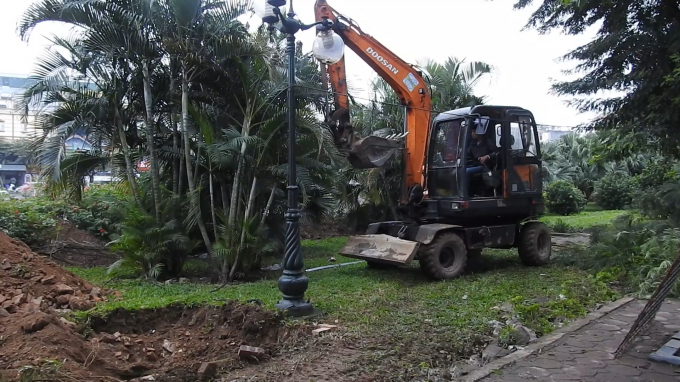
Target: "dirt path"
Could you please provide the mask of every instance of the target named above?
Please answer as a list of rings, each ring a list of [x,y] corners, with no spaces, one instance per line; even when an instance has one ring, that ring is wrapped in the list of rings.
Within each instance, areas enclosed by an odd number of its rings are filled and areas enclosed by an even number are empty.
[[[590,234],[580,233],[552,233],[551,237],[552,243],[553,248],[564,248],[575,245],[580,245],[585,246],[589,244],[590,238]]]

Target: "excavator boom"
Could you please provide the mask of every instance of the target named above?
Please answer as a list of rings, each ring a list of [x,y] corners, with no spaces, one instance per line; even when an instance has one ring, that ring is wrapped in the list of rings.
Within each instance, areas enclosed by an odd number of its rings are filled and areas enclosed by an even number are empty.
[[[407,190],[416,185],[424,186],[424,161],[431,116],[432,99],[424,79],[415,68],[397,56],[371,36],[363,32],[358,25],[329,6],[326,0],[317,0],[315,6],[316,21],[320,21],[326,18],[334,22],[333,30],[343,39],[344,43],[385,80],[396,93],[401,102],[406,108],[405,146],[401,140],[394,137],[385,137],[371,136],[362,138],[355,135],[350,122],[350,111],[344,58],[335,64],[328,66],[327,71],[335,101],[335,111],[331,116],[329,123],[334,134],[337,143],[340,147],[349,149],[348,159],[353,166],[359,168],[381,167],[400,149],[405,149],[405,189],[401,196],[401,203],[407,203]]]

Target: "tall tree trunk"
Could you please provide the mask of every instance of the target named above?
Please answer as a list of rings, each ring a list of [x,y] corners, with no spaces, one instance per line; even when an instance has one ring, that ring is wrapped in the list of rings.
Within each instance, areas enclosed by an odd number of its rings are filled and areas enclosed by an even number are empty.
[[[223,213],[226,219],[229,213],[229,209],[228,200],[229,200],[227,187],[226,182],[227,181],[221,181],[220,183],[220,187],[222,203]]]
[[[236,217],[238,210],[238,203],[241,192],[241,180],[244,164],[244,159],[247,147],[246,142],[243,142],[241,148],[240,155],[237,161],[237,169],[233,180],[233,184],[231,192],[231,198],[228,222],[228,226],[232,228],[235,223]],[[247,138],[248,136],[250,125],[250,118],[246,115],[243,124],[243,130],[242,135]]]
[[[247,225],[246,223],[250,216],[250,213],[255,197],[257,182],[257,175],[253,179],[253,180],[244,215],[244,223],[241,229],[241,233],[240,240],[236,257],[229,274],[229,281],[233,281],[233,278],[238,265],[240,265],[241,260],[242,256],[242,251],[246,233]]]
[[[152,190],[156,223],[161,224],[161,200],[160,181],[158,159],[154,141],[155,137],[152,103],[151,82],[149,70],[149,60],[144,58],[142,68],[143,75],[144,97],[145,107],[146,111],[145,116],[145,124],[147,140],[147,144],[150,155],[150,166],[152,186]]]
[[[197,158],[195,165],[194,172],[194,177],[193,181],[194,185],[198,183],[199,183],[199,172],[200,166],[201,148],[200,141],[197,148],[196,158]]]
[[[193,208],[198,210],[200,215],[200,202],[195,192],[195,185],[193,182],[193,172],[190,154],[190,143],[188,129],[189,118],[188,111],[189,104],[188,93],[188,82],[185,68],[184,67],[182,77],[182,129],[183,135],[186,167],[190,197],[190,202]],[[209,253],[212,253],[212,246],[204,223],[200,216],[197,220],[200,231],[207,249]]]
[[[138,207],[142,207],[141,200],[136,181],[133,164],[131,158],[129,149],[125,135],[119,109],[115,105],[114,112],[114,118],[120,141],[126,165],[126,172],[133,196],[134,199]]]
[[[264,224],[268,216],[275,197],[275,193],[277,189],[277,188],[276,184],[274,184],[271,191],[267,204],[262,214],[262,217],[260,221],[259,226],[260,227]]]
[[[214,233],[215,241],[219,241],[218,229],[216,215],[215,198],[213,185],[212,166],[210,166],[209,171],[209,190],[210,194],[211,214]]]
[[[173,152],[179,152],[180,137],[179,137],[176,114],[176,109],[174,99],[176,84],[174,72],[171,72],[170,87],[170,103],[171,107],[170,112],[170,117],[172,126],[173,148]],[[179,167],[181,163],[177,158],[173,158],[172,163],[172,190],[175,195],[179,195],[179,186],[180,172]]]
[[[178,188],[178,195],[182,195],[184,194],[185,186],[185,180],[187,180],[186,170],[185,159],[186,154],[181,156],[180,157],[180,172]]]

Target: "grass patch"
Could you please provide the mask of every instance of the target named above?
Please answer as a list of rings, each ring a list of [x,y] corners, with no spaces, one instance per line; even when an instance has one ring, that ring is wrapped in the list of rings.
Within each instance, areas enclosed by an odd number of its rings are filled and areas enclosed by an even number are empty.
[[[626,211],[620,210],[599,210],[595,207],[591,207],[591,211],[587,209],[579,214],[576,215],[564,216],[549,214],[542,217],[541,220],[549,226],[554,228],[558,231],[566,232],[573,231],[582,231],[597,226],[610,225],[612,220],[626,213]]]
[[[525,324],[541,334],[550,332],[558,321],[582,315],[596,304],[617,298],[613,292],[585,272],[572,267],[526,267],[521,264],[515,250],[487,250],[481,259],[471,259],[468,273],[457,280],[437,282],[427,279],[417,266],[382,270],[368,269],[364,263],[320,271],[308,274],[310,281],[307,297],[327,315],[325,321],[336,321],[364,339],[371,339],[381,350],[374,353],[375,358],[365,360],[367,368],[372,364],[385,366],[385,362],[376,362],[389,357],[399,360],[400,366],[424,362],[433,365],[442,354],[464,356],[470,356],[470,350],[481,343],[480,339],[493,331],[492,320],[505,321],[503,313],[495,308],[507,301],[529,306]],[[256,282],[231,285],[213,293],[214,285],[190,284],[162,284],[141,280],[111,280],[105,286],[122,292],[121,301],[113,301],[100,304],[94,314],[103,314],[120,307],[129,309],[156,308],[175,303],[194,304],[199,303],[220,304],[233,299],[244,302],[250,299],[258,299],[271,309],[281,296],[275,279]],[[335,255],[347,238],[331,238],[325,240],[303,242],[306,268],[329,264],[328,259],[335,256],[339,262],[356,261]],[[86,269],[70,268],[73,272],[95,284],[102,285],[109,279],[103,268]]]

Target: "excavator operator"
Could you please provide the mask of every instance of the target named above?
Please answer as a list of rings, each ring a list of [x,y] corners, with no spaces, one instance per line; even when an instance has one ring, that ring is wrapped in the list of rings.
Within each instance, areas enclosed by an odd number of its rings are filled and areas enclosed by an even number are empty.
[[[498,156],[500,152],[496,145],[489,141],[485,136],[487,123],[480,119],[475,119],[470,125],[470,132],[472,140],[468,148],[467,153],[469,155],[470,163],[466,169],[467,184],[470,185],[471,178],[475,174],[479,174],[492,167],[492,164],[497,163]],[[468,187],[468,194],[469,192],[470,187]]]

